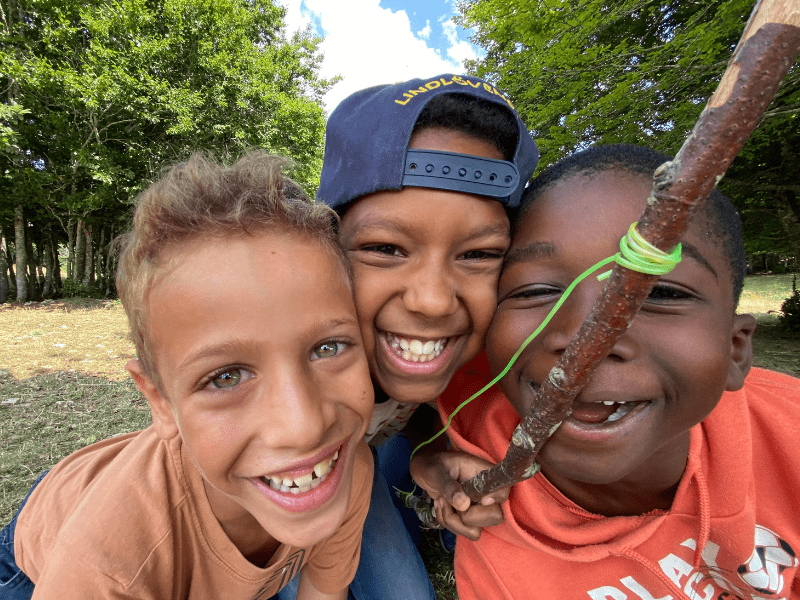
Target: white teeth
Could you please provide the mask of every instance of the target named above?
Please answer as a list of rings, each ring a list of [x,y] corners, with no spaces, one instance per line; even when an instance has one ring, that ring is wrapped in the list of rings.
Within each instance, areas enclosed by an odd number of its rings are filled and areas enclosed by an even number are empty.
[[[621,419],[632,410],[636,406],[637,402],[624,402],[620,403],[615,412],[610,415],[606,420],[606,422],[613,422]]]
[[[430,340],[423,342],[422,340],[401,338],[387,332],[386,336],[390,347],[397,351],[398,355],[407,361],[424,363],[432,360],[438,356],[447,344],[447,338],[434,341]]]
[[[610,406],[616,403],[613,401],[603,401],[602,403],[605,405]]]
[[[303,475],[293,478],[277,476],[265,476],[260,478],[264,483],[269,485],[273,489],[285,493],[297,494],[306,492],[316,487],[326,479],[334,467],[339,455],[338,448],[332,457],[319,462],[313,467],[312,471]]]
[[[294,481],[297,486],[301,488],[310,484],[313,478],[313,472],[296,478],[295,477]]]

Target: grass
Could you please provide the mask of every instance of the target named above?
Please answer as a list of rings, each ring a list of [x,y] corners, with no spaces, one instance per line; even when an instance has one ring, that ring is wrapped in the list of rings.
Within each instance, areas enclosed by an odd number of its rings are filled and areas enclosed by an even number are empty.
[[[6,524],[36,477],[68,454],[95,441],[149,426],[150,418],[146,403],[127,376],[123,366],[135,353],[127,334],[127,324],[122,306],[116,301],[71,299],[62,301],[18,305],[0,305],[0,526]],[[754,342],[757,365],[800,376],[800,336],[784,333],[778,325],[779,304],[791,293],[792,275],[759,276],[747,278],[739,310],[756,314],[759,323]],[[424,532],[421,550],[440,600],[456,600],[452,558],[438,546],[438,532]]]
[[[792,292],[792,282],[796,274],[782,274],[780,275],[754,275],[747,278],[739,304],[739,312],[759,314],[779,314],[781,304]]]

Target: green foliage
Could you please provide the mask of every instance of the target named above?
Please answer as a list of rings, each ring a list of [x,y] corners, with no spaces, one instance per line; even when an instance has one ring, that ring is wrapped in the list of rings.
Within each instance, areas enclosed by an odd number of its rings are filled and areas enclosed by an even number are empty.
[[[795,275],[793,280],[792,289],[792,294],[782,303],[780,321],[784,329],[791,332],[800,332],[800,292],[797,288],[797,279]]]
[[[98,285],[92,285],[86,286],[71,279],[64,280],[61,292],[61,296],[65,298],[86,298],[101,299],[105,297],[103,292]]]
[[[710,0],[702,3],[671,0],[464,0],[459,3],[460,23],[475,30],[473,41],[486,49],[486,58],[467,64],[471,72],[491,80],[508,92],[541,148],[541,169],[578,149],[597,143],[640,143],[671,154],[677,152],[718,83],[754,5],[755,0]],[[767,114],[732,166],[720,188],[732,198],[744,217],[747,248],[751,252],[767,250],[800,256],[800,196],[797,191],[795,171],[800,158],[800,68],[796,63],[783,83]]]
[[[11,0],[0,13],[0,151],[0,227],[10,230],[14,206],[23,205],[28,226],[40,231],[49,226],[58,243],[65,243],[69,220],[84,220],[96,234],[102,227],[119,234],[129,214],[131,201],[166,165],[185,159],[193,150],[206,150],[224,160],[233,160],[248,149],[258,147],[284,155],[297,163],[293,175],[312,195],[317,186],[323,147],[325,118],[320,99],[334,82],[319,77],[321,40],[307,31],[288,37],[284,29],[285,10],[272,0],[60,0]]]

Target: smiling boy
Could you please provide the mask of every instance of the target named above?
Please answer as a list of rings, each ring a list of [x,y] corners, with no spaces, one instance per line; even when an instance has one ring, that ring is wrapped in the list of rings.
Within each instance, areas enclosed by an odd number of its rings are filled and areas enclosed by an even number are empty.
[[[370,512],[366,521],[360,568],[351,589],[357,599],[399,600],[433,598],[433,590],[414,542],[420,535],[417,515],[404,513],[405,527],[393,499],[395,489],[413,489],[407,466],[411,448],[435,431],[436,412],[425,406],[445,390],[455,372],[480,351],[496,305],[496,287],[504,255],[510,242],[508,210],[516,207],[539,159],[536,145],[509,100],[492,85],[478,78],[450,74],[364,89],[348,97],[333,111],[326,126],[326,148],[317,199],[336,209],[342,219],[340,238],[352,266],[357,313],[376,393],[376,407],[367,433],[371,446],[379,446]],[[445,524],[458,534],[479,535],[478,523],[496,523],[502,516],[496,504],[471,507],[455,479],[449,489],[436,490],[450,498],[457,490],[466,502],[464,513],[455,513]],[[456,468],[480,470],[486,463],[468,457]]]
[[[512,488],[502,525],[486,529],[478,542],[460,539],[456,554],[456,577],[460,598],[590,598],[597,600],[689,598],[794,598],[800,594],[796,549],[800,548],[800,529],[796,517],[800,461],[790,448],[800,429],[800,380],[751,367],[754,317],[735,313],[745,267],[740,220],[729,200],[715,190],[684,236],[682,262],[658,281],[638,314],[573,403],[572,412],[538,454],[542,473]],[[486,340],[491,374],[501,371],[522,342],[540,323],[567,286],[588,267],[615,253],[629,225],[640,216],[651,188],[653,170],[669,158],[640,147],[622,145],[591,148],[555,165],[534,181],[514,228],[513,240],[500,281],[498,309]],[[496,462],[504,456],[513,429],[529,407],[535,389],[546,378],[588,314],[604,284],[591,277],[580,284],[500,383],[501,390],[467,407],[455,418],[452,439],[459,448]],[[457,378],[440,403],[445,414],[488,379],[487,364],[476,361]]]
[[[0,589],[9,593],[27,577],[34,583],[33,598],[267,599],[300,572],[298,598],[345,598],[358,561],[362,525],[368,506],[373,464],[363,437],[372,411],[373,395],[354,307],[348,265],[337,243],[333,211],[310,201],[295,183],[281,175],[282,160],[254,152],[227,169],[196,156],[172,169],[138,198],[132,233],[124,239],[117,281],[139,357],[126,366],[151,407],[153,427],[86,447],[57,464],[34,489],[11,526],[11,555],[20,572]]]

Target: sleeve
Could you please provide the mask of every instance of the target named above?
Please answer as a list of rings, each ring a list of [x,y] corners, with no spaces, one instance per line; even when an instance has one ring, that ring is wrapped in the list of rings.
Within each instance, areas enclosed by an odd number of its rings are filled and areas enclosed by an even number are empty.
[[[317,589],[326,593],[333,593],[345,588],[352,582],[358,566],[361,549],[362,531],[369,507],[373,480],[373,464],[372,455],[366,442],[362,440],[357,447],[357,454],[354,465],[353,488],[351,492],[350,502],[344,522],[334,535],[313,550],[313,554],[303,568]]]

